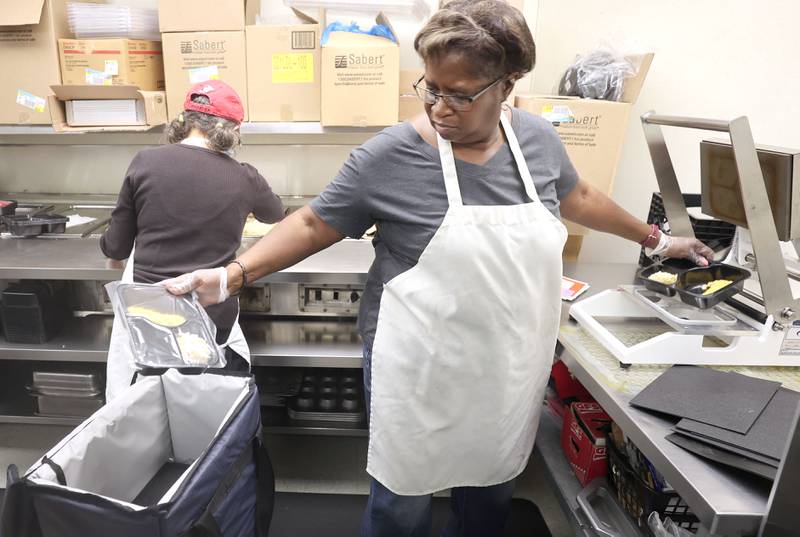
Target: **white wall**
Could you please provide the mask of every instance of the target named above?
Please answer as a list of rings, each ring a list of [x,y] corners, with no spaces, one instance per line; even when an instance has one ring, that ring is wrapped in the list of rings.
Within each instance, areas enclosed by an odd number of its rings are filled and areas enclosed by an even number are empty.
[[[800,18],[800,3],[793,0],[604,0],[600,2],[573,0],[526,0],[539,5],[535,33],[538,50],[538,62],[533,79],[533,91],[548,94],[576,53],[588,50],[604,40],[625,50],[655,52],[655,58],[643,90],[632,113],[613,194],[615,200],[637,216],[646,217],[651,192],[657,187],[638,116],[651,109],[664,114],[728,119],[742,115],[748,116],[756,142],[798,148],[800,144],[800,33],[797,22]],[[665,128],[665,135],[682,188],[686,192],[699,192],[699,141],[704,137],[720,137],[718,133]],[[639,246],[614,237],[593,232],[584,242],[580,260],[591,261],[608,260],[626,262],[636,260]]]

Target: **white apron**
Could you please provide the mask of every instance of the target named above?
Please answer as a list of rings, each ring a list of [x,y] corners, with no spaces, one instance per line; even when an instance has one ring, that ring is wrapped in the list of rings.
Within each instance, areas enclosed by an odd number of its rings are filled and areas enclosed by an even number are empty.
[[[508,206],[465,206],[462,202],[451,143],[437,137],[449,207],[442,223],[415,266],[384,285],[372,353],[370,429],[367,471],[383,485],[400,495],[422,495],[457,486],[489,486],[510,481],[523,471],[532,450],[555,347],[560,315],[561,256],[567,233],[565,227],[540,202],[527,165],[506,115],[501,113],[501,123],[531,203]]]
[[[107,362],[106,383],[106,402],[111,401],[131,384],[135,370],[131,345],[127,331],[121,320],[115,316],[113,323]],[[242,357],[250,363],[250,351],[239,323],[238,314],[225,345]],[[133,273],[135,246],[134,246],[124,269],[121,282],[126,283],[134,283]]]

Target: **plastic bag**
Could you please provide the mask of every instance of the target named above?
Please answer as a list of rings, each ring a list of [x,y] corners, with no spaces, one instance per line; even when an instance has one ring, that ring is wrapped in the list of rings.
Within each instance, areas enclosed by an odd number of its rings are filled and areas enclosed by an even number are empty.
[[[134,365],[138,368],[182,368],[186,367],[223,368],[226,363],[223,350],[216,344],[216,327],[194,295],[175,296],[168,292],[162,285],[112,282],[105,285],[115,313],[122,321],[130,338]]]
[[[377,24],[373,25],[369,30],[363,30],[356,22],[352,22],[348,25],[338,21],[334,21],[327,26],[323,32],[321,38],[321,46],[327,43],[330,33],[335,32],[345,32],[370,35],[385,38],[397,43],[397,41],[388,26]]]
[[[635,76],[639,68],[627,57],[611,49],[603,47],[594,50],[585,55],[577,56],[575,62],[566,70],[559,83],[558,94],[565,96],[576,96],[581,98],[619,101],[622,95],[625,79]]]
[[[680,527],[676,524],[668,517],[664,519],[663,524],[660,518],[658,512],[653,511],[648,518],[648,525],[650,529],[655,537],[695,537],[693,533]]]

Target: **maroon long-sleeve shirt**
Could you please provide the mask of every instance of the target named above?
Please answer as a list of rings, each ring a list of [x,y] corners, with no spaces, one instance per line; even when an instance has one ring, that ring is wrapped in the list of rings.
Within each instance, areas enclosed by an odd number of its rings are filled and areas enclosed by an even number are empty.
[[[109,227],[101,239],[100,246],[106,256],[113,259],[128,259],[135,241],[134,281],[154,283],[198,269],[223,266],[233,260],[240,243],[246,217],[252,212],[258,220],[268,223],[276,222],[283,217],[284,211],[281,201],[254,167],[237,161],[223,153],[185,144],[172,144],[142,150],[132,160],[121,188]],[[238,300],[234,297],[218,305],[206,308],[219,330],[225,331],[231,328],[238,312]]]

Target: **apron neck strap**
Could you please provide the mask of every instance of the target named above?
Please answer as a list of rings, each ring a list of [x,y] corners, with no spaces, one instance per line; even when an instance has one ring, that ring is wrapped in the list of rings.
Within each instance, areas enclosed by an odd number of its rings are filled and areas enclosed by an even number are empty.
[[[441,137],[437,132],[437,139],[445,186],[449,204],[451,206],[461,206],[463,203],[457,176],[454,155],[451,142]]]
[[[513,155],[520,175],[528,197],[534,202],[539,202],[539,198],[526,160],[523,154],[517,138],[512,128],[511,123],[505,113],[501,112],[500,121],[503,127],[510,148]]]
[[[438,146],[448,200],[450,206],[462,206],[463,202],[458,181],[453,150],[451,142],[444,139],[437,133]],[[505,113],[501,111],[500,122],[512,153],[528,197],[534,202],[538,202],[539,198],[528,166],[510,122]]]

